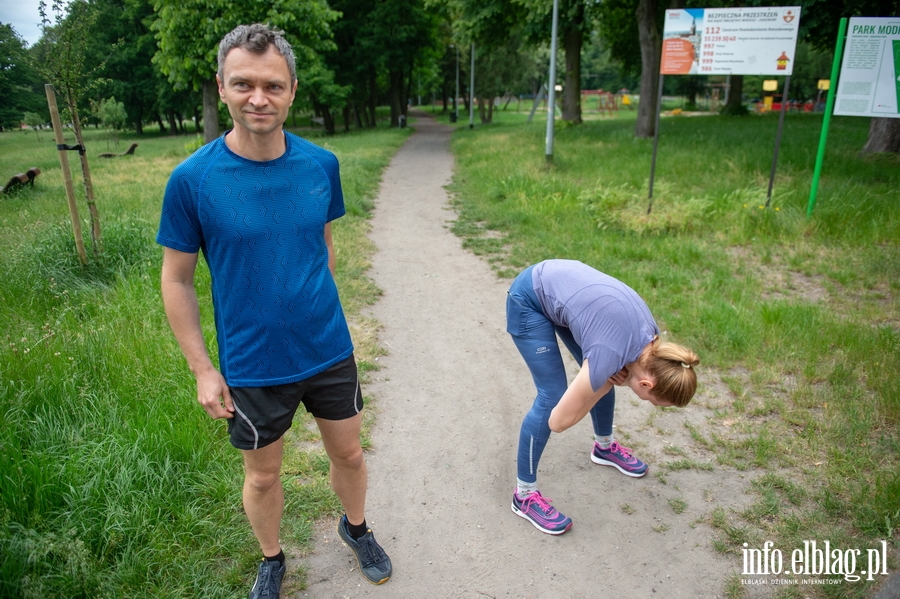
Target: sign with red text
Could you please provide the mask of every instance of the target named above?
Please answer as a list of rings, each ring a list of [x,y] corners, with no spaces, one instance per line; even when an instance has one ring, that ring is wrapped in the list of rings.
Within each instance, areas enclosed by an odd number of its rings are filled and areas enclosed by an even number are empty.
[[[838,115],[900,118],[900,17],[872,18],[855,18],[850,17],[833,114]]]
[[[660,73],[664,75],[672,74],[739,75],[791,75],[795,58],[801,7],[749,7],[706,9],[666,9]]]

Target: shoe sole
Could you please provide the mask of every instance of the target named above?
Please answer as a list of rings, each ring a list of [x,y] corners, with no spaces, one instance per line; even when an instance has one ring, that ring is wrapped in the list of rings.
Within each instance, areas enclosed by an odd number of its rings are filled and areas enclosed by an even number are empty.
[[[615,467],[618,470],[623,474],[630,477],[637,478],[643,477],[647,474],[649,467],[645,468],[644,472],[637,473],[628,471],[624,469],[617,463],[600,458],[599,458],[591,452],[591,461],[596,464]]]
[[[542,532],[555,536],[560,535],[568,531],[572,526],[572,521],[569,522],[565,529],[559,530],[550,530],[541,526],[533,520],[526,514],[515,506],[514,502],[511,506],[513,513],[525,519]]]
[[[390,575],[380,580],[376,581],[369,579],[363,572],[360,560],[356,553],[344,537],[342,533],[339,519],[338,523],[337,530],[339,536],[342,540],[351,550],[354,556],[357,560],[358,568],[360,572],[363,576],[365,580],[374,585],[380,585],[386,582],[390,579]]]

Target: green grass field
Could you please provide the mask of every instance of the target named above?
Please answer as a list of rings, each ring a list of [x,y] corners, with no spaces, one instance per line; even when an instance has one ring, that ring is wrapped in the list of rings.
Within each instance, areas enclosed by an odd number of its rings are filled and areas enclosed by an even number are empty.
[[[792,114],[787,116],[771,204],[765,205],[778,115],[726,118],[712,116],[662,118],[652,211],[647,215],[652,140],[633,139],[633,119],[595,118],[578,127],[557,126],[551,168],[544,163],[544,117],[528,125],[523,114],[498,114],[493,125],[457,131],[452,144],[458,163],[453,189],[460,216],[455,228],[468,247],[492,262],[499,273],[510,276],[528,264],[552,257],[577,258],[628,283],[644,296],[666,334],[696,350],[701,357],[700,392],[725,387],[733,400],[713,418],[736,435],[719,435],[716,428],[690,430],[696,444],[715,453],[717,465],[749,472],[759,499],[746,513],[711,513],[708,524],[721,529],[720,550],[740,554],[744,542],[754,548],[771,539],[777,547],[802,547],[802,539],[829,539],[843,547],[874,547],[881,538],[890,541],[896,556],[900,515],[900,434],[900,297],[900,156],[858,156],[869,127],[866,119],[834,118],[816,208],[809,220],[806,212],[822,115]],[[778,597],[823,596],[866,597],[871,585],[864,582],[828,587],[786,587]],[[729,585],[729,597],[744,596],[740,585]]]
[[[663,118],[652,210],[648,216],[647,187],[652,141],[633,139],[633,112],[614,119],[591,114],[581,127],[557,125],[552,168],[544,163],[544,115],[529,124],[526,110],[495,113],[495,124],[470,129],[462,114],[452,143],[457,162],[452,192],[460,217],[454,228],[467,246],[507,277],[529,263],[552,257],[578,258],[623,280],[642,293],[666,333],[701,354],[701,393],[714,386],[725,389],[732,401],[713,418],[738,433],[727,437],[701,427],[689,430],[694,443],[716,454],[714,468],[739,469],[751,479],[756,502],[744,512],[712,511],[706,523],[718,530],[717,549],[739,554],[743,543],[794,547],[804,539],[830,539],[838,547],[863,547],[886,538],[896,554],[900,513],[900,435],[896,432],[900,413],[900,157],[859,157],[869,121],[835,117],[816,210],[808,220],[805,213],[822,115],[788,115],[771,205],[764,206],[778,116],[729,119],[712,116]],[[122,136],[119,152],[134,140],[140,144],[134,157],[105,160],[92,157],[107,148],[105,133],[91,129],[87,140],[103,235],[103,258],[80,267],[74,248],[57,154],[50,134],[0,133],[0,177],[37,166],[43,170],[34,188],[0,200],[0,551],[0,597],[237,597],[246,594],[258,550],[240,508],[241,457],[227,443],[222,422],[212,423],[196,403],[192,378],[164,318],[158,289],[160,250],[154,241],[162,192],[171,169],[188,154],[194,137]],[[379,174],[409,130],[380,130],[313,139],[339,154],[349,214],[335,223],[341,295],[350,318],[362,373],[375,368],[377,324],[359,313],[380,294],[365,276],[372,249],[365,236]],[[327,483],[327,462],[307,420],[296,421],[284,470],[287,505],[284,535],[294,556],[307,552],[311,521],[338,509]],[[864,597],[872,588],[863,581],[848,586],[783,588],[778,597]],[[208,295],[201,296],[209,340],[213,339]],[[673,454],[672,468],[707,467]],[[744,590],[733,580],[723,592],[736,599]],[[76,154],[69,154],[80,187]],[[78,206],[87,218],[81,189]],[[197,287],[207,288],[202,270]]]
[[[77,258],[58,158],[50,134],[0,133],[0,172],[6,177],[36,165],[43,170],[34,187],[0,199],[0,407],[0,597],[244,597],[259,553],[240,506],[242,469],[239,453],[229,447],[223,421],[213,423],[197,405],[192,377],[166,322],[159,294],[160,249],[154,241],[164,186],[173,167],[188,155],[194,137],[145,136],[119,139],[120,152],[133,140],[140,144],[134,156],[103,160],[93,156],[106,150],[105,134],[91,129],[86,140],[102,229],[102,256],[83,268]],[[348,214],[334,224],[340,270],[338,284],[352,325],[361,372],[374,368],[376,324],[359,315],[360,308],[376,300],[378,291],[365,276],[371,249],[366,237],[367,219],[381,171],[409,132],[384,129],[315,140],[340,156]],[[316,441],[318,432],[306,417],[297,417],[285,459],[286,515],[284,533],[290,555],[306,552],[313,519],[336,512],[339,505],[328,484],[328,461]],[[208,340],[214,344],[207,271],[202,267],[197,277]],[[87,218],[77,153],[69,153],[82,219]],[[83,225],[88,254],[92,254],[87,223]],[[303,586],[302,574],[289,584]]]

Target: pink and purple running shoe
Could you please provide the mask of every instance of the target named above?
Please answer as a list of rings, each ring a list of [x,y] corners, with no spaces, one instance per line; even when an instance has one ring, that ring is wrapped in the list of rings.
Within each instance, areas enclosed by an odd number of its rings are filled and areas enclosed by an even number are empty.
[[[514,492],[511,508],[514,513],[527,520],[544,533],[555,535],[561,535],[570,529],[573,521],[559,512],[550,505],[550,499],[543,497],[540,492],[536,491],[522,499]]]
[[[591,461],[596,464],[611,466],[615,467],[622,473],[631,477],[641,477],[645,475],[648,469],[646,464],[632,455],[630,449],[620,445],[614,441],[608,449],[602,449],[599,444],[595,442],[591,457]]]

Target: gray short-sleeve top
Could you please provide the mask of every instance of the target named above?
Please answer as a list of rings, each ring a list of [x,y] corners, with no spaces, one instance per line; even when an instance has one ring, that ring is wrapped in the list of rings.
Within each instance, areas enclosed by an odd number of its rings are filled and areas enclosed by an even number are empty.
[[[659,334],[659,329],[645,302],[635,291],[622,282],[579,261],[555,259],[538,263],[532,271],[533,288],[546,317],[556,326],[568,328],[582,350],[584,359],[588,360],[591,386],[595,392],[612,376],[627,364],[636,361],[644,348]]]

